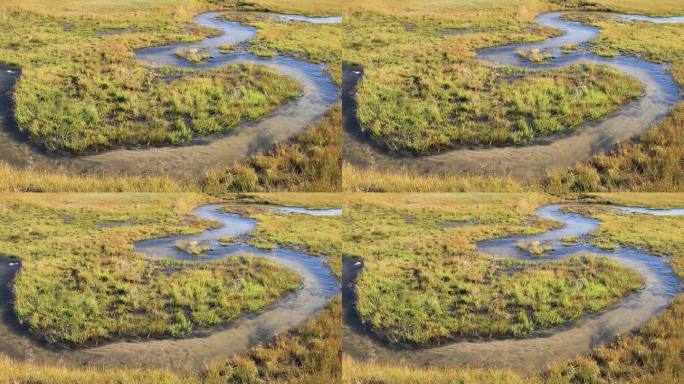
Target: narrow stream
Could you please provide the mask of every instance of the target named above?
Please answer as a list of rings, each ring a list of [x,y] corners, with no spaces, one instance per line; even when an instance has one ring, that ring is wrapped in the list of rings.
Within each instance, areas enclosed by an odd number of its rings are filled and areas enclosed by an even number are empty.
[[[550,169],[568,167],[614,148],[617,143],[631,138],[643,132],[660,119],[682,98],[681,90],[672,77],[667,66],[625,56],[610,58],[600,57],[584,49],[572,54],[561,54],[561,45],[572,44],[584,46],[599,36],[599,28],[563,20],[564,12],[541,14],[535,20],[541,25],[562,30],[564,35],[535,43],[516,44],[479,50],[477,54],[478,58],[492,65],[534,69],[557,69],[580,63],[604,64],[641,81],[645,89],[642,97],[624,106],[618,111],[602,119],[587,123],[574,133],[528,146],[517,146],[476,149],[455,149],[432,155],[415,156],[392,153],[372,143],[367,134],[362,134],[356,115],[356,85],[364,77],[361,69],[348,66],[344,68],[343,97],[345,119],[345,160],[358,167],[389,171],[403,169],[419,173],[426,173],[512,176],[521,179],[529,179],[542,176]],[[547,62],[536,64],[519,57],[518,50],[535,48],[552,51],[554,57]],[[632,15],[613,14],[613,16],[657,23],[681,23],[684,18],[649,18]]]
[[[428,348],[405,348],[385,342],[374,335],[362,325],[354,307],[354,281],[363,268],[363,262],[349,258],[344,260],[343,281],[343,301],[344,305],[343,346],[344,352],[362,361],[375,361],[381,363],[420,366],[449,367],[508,368],[523,374],[538,370],[553,362],[571,358],[592,348],[609,343],[618,335],[637,328],[666,307],[671,300],[681,291],[681,284],[665,257],[654,256],[632,249],[622,247],[613,251],[601,250],[589,244],[588,237],[601,224],[598,220],[563,211],[563,205],[551,205],[538,208],[537,213],[541,218],[562,222],[565,226],[541,234],[529,236],[516,236],[477,243],[478,250],[496,257],[545,262],[550,262],[581,253],[590,253],[613,260],[640,273],[645,281],[643,289],[627,296],[618,303],[599,313],[588,315],[576,323],[539,331],[526,338],[483,340],[462,340]],[[555,249],[542,257],[534,257],[528,252],[518,247],[518,241],[542,241]],[[664,210],[660,211],[640,210],[642,214],[681,214],[681,210]],[[575,245],[565,246],[561,243],[561,238],[579,236],[579,240]]]
[[[247,245],[244,240],[257,226],[256,220],[224,212],[217,205],[208,205],[194,209],[194,214],[201,218],[215,221],[221,224],[220,228],[208,230],[196,235],[181,235],[143,241],[135,244],[135,249],[151,258],[166,258],[199,262],[222,259],[245,253],[275,261],[281,266],[295,271],[302,278],[302,287],[293,293],[285,296],[276,303],[252,314],[245,315],[223,325],[197,331],[187,337],[177,338],[112,342],[99,346],[80,349],[55,348],[38,341],[18,326],[11,304],[10,282],[19,267],[18,261],[0,257],[0,280],[3,284],[0,295],[3,304],[0,308],[0,352],[16,360],[55,365],[136,368],[150,367],[171,369],[180,372],[197,371],[212,361],[225,360],[248,351],[255,346],[265,344],[276,335],[284,333],[303,323],[322,309],[340,291],[338,279],[326,264],[326,258],[280,248],[264,250]],[[176,248],[176,241],[197,241],[211,246],[213,250],[198,257],[193,256]],[[313,210],[297,207],[298,214],[325,215],[338,215],[338,210]],[[219,239],[223,236],[234,236],[239,239],[235,244],[225,247],[219,245]]]
[[[257,32],[256,28],[218,19],[222,12],[210,12],[198,15],[193,19],[198,25],[219,30],[221,35],[192,43],[181,43],[143,49],[136,52],[136,59],[153,66],[169,66],[181,68],[207,69],[221,67],[235,63],[251,63],[267,66],[298,81],[303,88],[302,95],[297,99],[282,106],[276,111],[256,121],[241,124],[229,133],[198,139],[187,145],[133,149],[115,149],[100,153],[78,156],[47,153],[31,144],[18,130],[13,110],[12,91],[21,74],[21,70],[0,64],[0,142],[3,148],[0,152],[0,161],[4,161],[15,167],[47,171],[63,170],[78,174],[133,175],[168,175],[176,178],[191,179],[208,170],[221,169],[306,130],[309,125],[320,119],[339,98],[339,90],[328,73],[325,65],[312,63],[288,57],[260,58],[240,48],[230,54],[220,54],[217,47],[221,44],[244,44],[255,38]],[[194,48],[208,50],[214,58],[202,63],[195,64],[176,55],[176,50]],[[271,14],[275,18],[287,22],[291,20],[314,23],[338,23],[342,18],[315,18],[297,15]]]

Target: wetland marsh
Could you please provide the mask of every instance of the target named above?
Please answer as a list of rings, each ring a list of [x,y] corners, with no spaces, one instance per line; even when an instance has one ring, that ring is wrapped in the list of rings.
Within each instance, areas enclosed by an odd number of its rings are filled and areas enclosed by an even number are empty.
[[[533,20],[544,29],[536,31],[559,30],[559,36],[536,42],[517,43],[499,47],[483,48],[477,41],[483,34],[473,33],[434,40],[432,44],[441,49],[449,43],[462,44],[461,48],[476,50],[476,58],[452,59],[446,51],[441,64],[446,75],[458,69],[484,62],[489,66],[480,66],[471,83],[450,91],[453,79],[444,78],[442,88],[425,85],[426,91],[406,92],[405,104],[424,102],[439,106],[438,100],[448,100],[453,106],[463,105],[463,112],[444,115],[444,108],[429,109],[426,104],[415,111],[409,107],[392,106],[394,98],[387,94],[387,75],[379,89],[378,71],[388,71],[391,66],[382,69],[347,66],[342,95],[349,105],[345,111],[345,160],[353,166],[383,171],[406,170],[421,173],[510,176],[517,179],[539,178],[554,169],[568,167],[612,149],[616,144],[646,131],[681,100],[681,89],[666,66],[627,56],[601,57],[581,48],[599,37],[599,28],[567,20],[565,13],[544,13]],[[490,115],[497,110],[473,94],[478,91],[505,92],[507,84],[517,84],[527,88],[515,91],[508,99],[493,103],[513,108],[497,119]],[[548,60],[534,62],[520,55],[521,50],[537,50],[549,53]],[[568,87],[582,93],[573,96],[552,76],[581,82]],[[486,78],[475,84],[477,76],[482,77],[487,73],[491,76],[512,76],[513,80],[503,82]],[[439,140],[435,146],[409,144],[414,140]],[[570,45],[580,47],[578,52],[563,53],[561,48]],[[368,131],[372,140],[381,142],[380,147],[372,145],[361,131]],[[387,108],[408,111],[405,116],[387,112]],[[518,126],[498,129],[495,121]],[[394,90],[406,90],[406,83],[397,83]],[[573,102],[586,104],[563,105],[565,96]],[[411,156],[399,153],[402,148],[418,154]],[[362,49],[352,60],[364,61]],[[456,94],[464,88],[473,90],[467,95]],[[677,23],[678,19],[660,19],[664,23]],[[396,127],[397,134],[387,131],[389,126]],[[508,139],[501,138],[499,131],[508,133]],[[588,70],[590,80],[582,80]],[[397,74],[397,82],[406,75]],[[434,76],[426,76],[433,82],[437,81]],[[462,135],[459,139],[449,138],[453,135]],[[466,138],[470,129],[473,139]],[[508,42],[516,37],[505,36]],[[398,22],[385,18],[386,23]],[[449,149],[456,144],[462,148]],[[591,114],[580,112],[586,108]]]
[[[193,18],[194,25],[189,34],[174,30],[176,35],[163,30],[153,41],[168,41],[180,35],[184,41],[203,39],[197,42],[184,42],[152,48],[141,48],[148,41],[139,34],[91,37],[92,29],[102,28],[100,24],[92,25],[87,23],[77,30],[84,44],[104,49],[103,54],[80,58],[86,61],[81,67],[95,73],[82,76],[92,82],[87,84],[57,85],[66,75],[54,74],[52,82],[40,80],[43,72],[57,70],[46,64],[22,68],[2,66],[2,136],[4,148],[1,159],[14,167],[76,173],[119,175],[168,175],[175,178],[198,179],[198,174],[229,166],[304,131],[324,116],[338,98],[338,90],[327,68],[334,64],[314,63],[275,54],[260,58],[242,47],[257,36],[257,28],[218,18],[221,13],[204,13]],[[52,54],[49,49],[35,50],[27,57],[17,44],[10,41],[5,45],[15,47],[7,52],[5,62],[23,66],[31,57]],[[338,18],[316,18],[274,14],[274,22],[322,24],[339,22]],[[24,11],[10,11],[16,13],[15,26],[30,24],[35,15]],[[135,78],[139,85],[127,84],[113,78],[122,71]],[[204,53],[201,61],[178,53],[187,52]],[[49,21],[45,28],[56,28],[59,21],[40,15]],[[221,53],[218,46],[234,45],[237,49]],[[135,56],[131,58],[130,47],[135,47]],[[135,19],[131,23],[144,23]]]

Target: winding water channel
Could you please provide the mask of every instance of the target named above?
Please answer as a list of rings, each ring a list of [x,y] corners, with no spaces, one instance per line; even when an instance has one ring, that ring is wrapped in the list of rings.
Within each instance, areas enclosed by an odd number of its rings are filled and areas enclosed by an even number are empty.
[[[612,149],[618,143],[640,134],[665,115],[682,97],[681,90],[673,79],[667,66],[625,56],[610,58],[600,57],[586,50],[586,45],[599,36],[599,28],[571,21],[563,20],[564,12],[554,12],[540,15],[535,19],[540,25],[561,30],[564,34],[540,42],[509,45],[484,49],[477,52],[478,58],[494,66],[507,66],[537,70],[561,68],[580,63],[590,63],[606,65],[643,82],[644,92],[642,97],[624,106],[617,112],[597,121],[587,123],[572,134],[533,145],[469,149],[455,149],[432,155],[419,156],[391,153],[372,142],[368,135],[363,133],[356,117],[356,87],[363,77],[363,68],[345,66],[343,76],[344,149],[346,161],[358,167],[389,171],[403,169],[419,173],[487,175],[499,175],[525,179],[543,176],[547,170],[571,166],[576,163]],[[536,49],[552,52],[553,58],[543,63],[535,64],[520,57],[518,49]],[[615,17],[658,23],[683,23],[684,17],[652,18],[633,15],[614,14]],[[561,53],[561,46],[567,44],[585,47],[577,53],[566,54]]]
[[[191,43],[181,43],[143,49],[135,52],[136,59],[153,66],[169,66],[181,68],[207,69],[220,67],[235,63],[251,63],[267,66],[298,81],[302,87],[302,96],[282,106],[276,111],[256,121],[241,124],[229,133],[198,139],[187,145],[133,149],[115,149],[100,153],[76,156],[47,153],[33,145],[19,132],[13,110],[12,91],[21,74],[21,69],[0,65],[0,161],[6,162],[15,167],[47,171],[63,170],[78,174],[137,175],[168,175],[176,178],[191,179],[208,170],[221,169],[306,130],[309,125],[320,119],[339,98],[339,90],[328,73],[325,65],[312,63],[288,57],[260,58],[240,48],[230,54],[220,54],[217,47],[222,44],[244,44],[254,39],[257,33],[257,28],[219,19],[222,12],[211,12],[198,15],[193,19],[199,26],[213,28],[222,33],[218,36]],[[195,64],[176,55],[177,50],[195,48],[208,51],[213,57],[206,62]],[[342,19],[338,17],[315,18],[298,15],[270,14],[275,18],[287,22],[292,20],[314,23],[338,23]]]
[[[281,248],[266,250],[251,247],[244,242],[246,236],[256,228],[257,220],[223,212],[217,205],[208,205],[194,209],[194,214],[201,218],[215,221],[221,224],[220,228],[208,230],[196,235],[183,235],[143,241],[135,244],[135,250],[151,258],[166,258],[199,262],[222,259],[246,253],[271,260],[284,267],[294,271],[302,278],[302,285],[300,289],[283,297],[276,303],[252,314],[242,316],[226,324],[198,331],[184,338],[122,341],[81,349],[69,349],[52,347],[38,341],[18,326],[11,302],[12,296],[10,286],[14,275],[21,265],[15,260],[0,257],[0,299],[2,304],[0,308],[0,352],[16,360],[55,365],[140,368],[146,367],[166,368],[181,372],[197,371],[210,362],[229,358],[246,352],[257,345],[266,343],[274,336],[288,331],[305,322],[308,318],[317,313],[340,291],[339,282],[326,263],[326,258]],[[197,241],[210,246],[213,250],[198,257],[192,256],[176,247],[176,242],[181,241]],[[293,207],[273,207],[282,214],[339,215],[340,210],[315,210]],[[219,239],[224,236],[234,236],[239,239],[235,244],[226,247],[220,246]]]
[[[632,249],[621,247],[613,251],[602,250],[589,244],[587,237],[599,227],[599,220],[563,211],[564,205],[549,205],[539,208],[536,212],[541,218],[561,222],[565,226],[536,235],[511,237],[477,243],[477,249],[494,257],[528,260],[538,262],[550,262],[581,253],[589,253],[613,260],[640,273],[644,279],[644,287],[635,293],[629,295],[600,313],[586,316],[578,322],[561,327],[538,331],[526,338],[486,340],[461,340],[423,349],[409,348],[390,344],[378,338],[363,326],[354,307],[355,300],[354,281],[363,268],[363,262],[349,258],[344,260],[343,283],[344,322],[343,337],[343,352],[363,361],[369,360],[382,363],[411,365],[415,366],[509,368],[521,373],[527,373],[544,368],[549,363],[569,358],[611,341],[619,334],[633,330],[664,309],[681,289],[680,281],[671,268],[667,258],[655,256]],[[535,257],[518,246],[518,241],[542,241],[555,249],[542,257]],[[637,212],[642,214],[681,215],[683,210],[652,210],[630,207],[614,207],[623,212]],[[564,246],[561,241],[562,237],[580,237],[576,244]]]

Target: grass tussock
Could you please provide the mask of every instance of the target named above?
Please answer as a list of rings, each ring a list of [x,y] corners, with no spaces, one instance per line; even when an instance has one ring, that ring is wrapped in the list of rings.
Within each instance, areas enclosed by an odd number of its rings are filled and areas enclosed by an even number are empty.
[[[529,242],[521,241],[517,244],[520,249],[526,250],[531,253],[533,256],[540,257],[554,250],[554,248],[550,245],[540,241],[535,241]]]
[[[219,53],[223,54],[227,54],[232,52],[238,47],[236,46],[238,45],[225,43],[218,46]]]
[[[196,241],[188,241],[190,242],[182,241],[178,241],[176,244],[176,248],[189,254],[194,257],[198,257],[205,253],[209,252],[213,250],[209,245]]]
[[[226,170],[206,174],[200,184],[202,190],[210,194],[223,194],[233,192],[279,191],[339,191],[341,182],[341,108],[339,103],[320,120],[316,122],[305,132],[286,142],[276,144],[266,153],[253,156],[246,161],[235,165]]]
[[[554,57],[550,52],[540,50],[540,49],[535,48],[530,50],[522,49],[518,49],[518,55],[523,58],[532,62],[537,63],[542,63]]]
[[[219,245],[225,247],[235,244],[237,242],[237,238],[234,236],[223,236],[219,238]]]
[[[207,60],[211,59],[213,57],[208,53],[194,48],[190,49],[180,49],[176,51],[176,55],[181,58],[188,60],[194,63],[200,63]]]

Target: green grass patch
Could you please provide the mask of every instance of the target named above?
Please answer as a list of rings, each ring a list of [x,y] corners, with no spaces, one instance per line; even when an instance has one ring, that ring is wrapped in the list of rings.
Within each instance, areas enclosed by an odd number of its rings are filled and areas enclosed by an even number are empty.
[[[464,77],[463,70],[442,71],[420,75],[405,75],[410,72],[421,73],[418,69],[407,71],[385,66],[375,71],[367,72],[358,89],[357,98],[359,102],[358,116],[362,125],[375,140],[393,150],[407,150],[413,152],[422,152],[461,145],[503,145],[528,144],[538,139],[576,130],[586,121],[600,118],[620,108],[624,103],[641,95],[642,87],[637,80],[624,76],[610,68],[591,65],[576,65],[567,69],[525,76],[524,71],[482,68],[468,72],[480,77],[475,79]]]
[[[399,2],[382,6],[376,2],[360,5],[361,10],[351,13],[345,21],[354,32],[344,39],[345,60],[365,67],[364,76],[357,89],[358,117],[362,127],[375,141],[391,150],[421,153],[459,146],[494,146],[528,144],[535,140],[573,131],[588,121],[603,117],[641,94],[642,87],[639,82],[607,68],[581,65],[557,71],[534,72],[487,66],[475,58],[476,49],[513,43],[538,41],[553,36],[556,32],[531,23],[533,17],[550,7],[549,3],[508,1],[495,7],[481,2],[453,2],[437,1],[427,7],[423,4]],[[466,34],[446,36],[439,32],[449,29],[474,31]],[[542,51],[536,54],[525,52],[525,56],[538,60],[545,59]]]
[[[63,150],[73,152],[89,151],[115,146],[140,144],[153,145],[184,144],[195,138],[231,130],[243,121],[256,119],[275,109],[282,103],[299,95],[300,87],[297,82],[263,67],[243,64],[205,71],[179,70],[156,70],[134,65],[125,72],[135,79],[121,78],[116,72],[108,71],[106,79],[87,76],[72,77],[66,72],[45,67],[36,70],[36,82],[31,76],[22,78],[16,90],[17,107],[16,114],[20,129],[34,141],[50,150]]]

